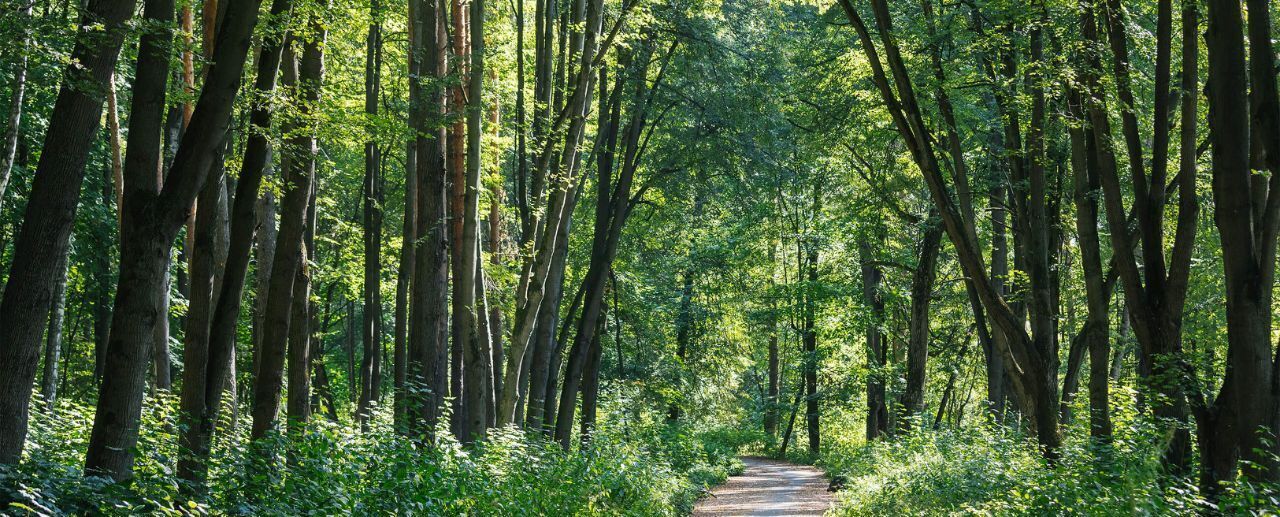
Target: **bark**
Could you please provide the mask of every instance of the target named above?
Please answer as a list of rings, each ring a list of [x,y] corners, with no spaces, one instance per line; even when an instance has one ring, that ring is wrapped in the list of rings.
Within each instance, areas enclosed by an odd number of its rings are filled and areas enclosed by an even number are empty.
[[[0,206],[2,203],[17,155],[18,145],[21,134],[21,122],[27,85],[28,57],[27,53],[31,44],[31,35],[29,31],[24,29],[19,45],[16,67],[14,74],[6,128],[3,137],[3,148],[0,148]],[[32,7],[35,2],[22,2],[18,12],[18,24],[31,20]]]
[[[381,285],[382,204],[381,155],[379,146],[372,135],[365,145],[364,212],[364,270],[362,340],[364,345],[361,366],[361,388],[357,417],[364,429],[373,404],[377,402],[376,392],[381,381],[381,336],[376,332],[381,316]],[[366,44],[365,101],[365,113],[371,121],[377,118],[381,78],[381,33],[379,3],[374,0],[370,7],[372,21],[368,29]]]
[[[108,82],[112,75],[125,34],[125,24],[134,11],[134,0],[91,0],[86,7],[61,87],[53,108],[45,138],[46,148],[58,148],[63,152],[41,153],[19,235],[15,242],[9,273],[0,303],[0,370],[7,373],[0,377],[0,464],[15,464],[20,458],[27,430],[28,407],[40,350],[40,342],[52,302],[62,257],[66,255],[86,163],[101,116]]]
[[[293,166],[282,170],[286,186],[281,206],[280,227],[273,263],[264,321],[264,344],[259,372],[255,381],[251,436],[255,439],[261,438],[276,427],[283,381],[283,372],[295,293],[295,281],[304,260],[304,240],[307,222],[306,217],[315,175],[317,150],[315,121],[310,118],[320,98],[324,71],[323,48],[326,32],[318,20],[312,19],[310,38],[303,44],[303,54],[297,62],[297,92],[300,121],[297,136],[291,138],[284,152],[293,154]],[[293,64],[287,64],[285,76],[287,82]]]
[[[911,284],[911,316],[909,328],[906,387],[902,397],[902,405],[907,417],[899,419],[899,431],[909,430],[914,418],[923,418],[924,409],[924,392],[926,384],[928,349],[930,338],[929,312],[942,236],[942,228],[935,217],[928,217],[925,222],[926,226],[917,249],[917,261]]]
[[[888,431],[888,411],[886,401],[884,376],[887,359],[887,349],[882,329],[885,319],[885,309],[880,290],[883,275],[876,263],[872,248],[865,238],[860,238],[858,243],[863,289],[863,301],[869,308],[870,320],[866,325],[866,352],[868,373],[867,394],[866,440],[870,441],[886,435]]]
[[[186,359],[179,417],[189,422],[184,426],[181,443],[189,455],[179,460],[178,477],[200,484],[204,477],[212,432],[223,401],[224,379],[228,378],[234,355],[237,322],[239,317],[250,251],[259,219],[255,209],[259,201],[258,193],[272,153],[264,133],[271,127],[272,106],[255,103],[249,122],[255,128],[250,131],[230,213],[229,243],[222,283],[213,308],[207,338],[188,342],[184,356],[205,357],[205,361]],[[254,89],[264,96],[275,90],[285,35],[283,31],[291,5],[290,0],[273,0],[269,18],[273,25],[263,43],[259,57]],[[265,236],[261,237],[272,242],[270,248],[274,250],[275,231],[273,218],[268,216],[263,220]],[[215,4],[205,6],[206,31],[212,30],[209,18],[219,7]],[[273,257],[258,256],[259,277],[264,277],[264,264],[272,263]],[[260,310],[265,311],[266,287],[259,282]],[[221,24],[228,28],[232,8],[241,8],[239,2],[226,6],[228,19]],[[260,344],[255,342],[255,376]],[[258,0],[249,0],[256,14]],[[206,44],[211,43],[210,33],[206,32]],[[225,37],[219,29],[218,38]]]
[[[55,286],[53,304],[49,315],[44,356],[44,364],[41,382],[41,393],[48,411],[52,412],[56,402],[59,375],[58,363],[63,341],[63,326],[66,313],[66,296],[68,265],[68,260],[64,257],[61,277]]]
[[[432,437],[440,414],[440,407],[447,393],[448,341],[447,334],[448,244],[445,225],[446,189],[444,162],[444,132],[438,128],[444,113],[444,97],[438,88],[415,81],[410,86],[417,91],[415,105],[411,106],[410,123],[418,134],[415,145],[418,186],[417,212],[418,244],[415,250],[408,351],[409,365],[407,384],[419,394],[410,403],[412,434],[417,437]],[[420,0],[415,9],[413,40],[418,49],[414,54],[419,75],[438,79],[444,76],[444,6],[441,0]]]

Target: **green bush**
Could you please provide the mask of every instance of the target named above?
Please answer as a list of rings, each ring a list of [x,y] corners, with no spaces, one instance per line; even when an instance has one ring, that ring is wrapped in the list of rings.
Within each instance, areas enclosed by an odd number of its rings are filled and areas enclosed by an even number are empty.
[[[171,410],[174,400],[150,399],[145,409],[134,479],[125,485],[82,476],[81,465],[92,420],[92,409],[62,403],[53,414],[33,414],[26,459],[18,466],[0,468],[0,501],[8,501],[7,513],[43,515],[89,514],[254,515],[615,515],[664,516],[688,514],[699,494],[742,467],[735,454],[755,438],[726,430],[697,431],[685,425],[639,424],[600,427],[590,444],[567,453],[541,435],[512,428],[493,430],[488,440],[467,449],[445,435],[435,447],[424,447],[395,433],[389,426],[390,414],[380,414],[367,434],[347,423],[337,424],[317,419],[300,435],[286,439],[278,435],[249,444],[246,418],[235,429],[219,434],[213,449],[207,495],[190,502],[172,469],[177,455],[176,420]]]
[[[1137,420],[1110,444],[1100,446],[1076,434],[1064,444],[1061,461],[1054,467],[1048,466],[1030,439],[1001,426],[959,430],[919,430],[907,435],[868,444],[834,440],[825,450],[820,462],[831,474],[844,477],[845,485],[839,496],[835,515],[1092,515],[1186,515],[1209,510],[1191,477],[1175,479],[1162,472],[1154,426]],[[1270,488],[1237,483],[1221,503],[1222,514],[1273,515],[1280,509]]]

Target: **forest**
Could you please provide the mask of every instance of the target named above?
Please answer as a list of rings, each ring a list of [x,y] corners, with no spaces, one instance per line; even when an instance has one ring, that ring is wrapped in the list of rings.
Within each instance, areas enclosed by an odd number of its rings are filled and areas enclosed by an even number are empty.
[[[1280,217],[1280,67],[1272,18],[1280,3],[1261,0],[0,0],[0,200],[0,515],[731,515],[739,485],[777,500],[752,515],[1274,515],[1280,512],[1280,325],[1273,324]],[[812,476],[806,490],[751,485],[779,470]]]

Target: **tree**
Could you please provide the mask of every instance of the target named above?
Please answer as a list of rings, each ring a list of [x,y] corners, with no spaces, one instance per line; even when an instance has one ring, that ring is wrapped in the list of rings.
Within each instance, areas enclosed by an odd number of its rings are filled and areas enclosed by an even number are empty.
[[[96,0],[89,3],[80,22],[71,63],[66,68],[45,140],[68,150],[63,152],[41,154],[13,257],[0,306],[0,370],[11,372],[0,379],[0,454],[0,464],[15,464],[20,458],[27,430],[28,408],[39,352],[39,342],[53,298],[61,258],[66,256],[90,142],[98,127],[108,81],[112,76],[125,33],[125,24],[133,13],[135,2],[131,0]]]

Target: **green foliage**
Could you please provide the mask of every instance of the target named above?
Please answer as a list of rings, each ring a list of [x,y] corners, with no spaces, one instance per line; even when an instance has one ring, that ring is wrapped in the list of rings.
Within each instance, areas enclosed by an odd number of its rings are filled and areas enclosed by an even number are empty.
[[[917,431],[894,439],[866,443],[832,442],[820,462],[832,475],[845,478],[835,515],[1182,515],[1208,510],[1192,479],[1173,479],[1163,473],[1154,427],[1149,421],[1137,421],[1110,444],[1100,445],[1078,435],[1066,441],[1059,464],[1050,468],[1029,439],[1004,427],[982,426],[973,429]],[[1266,496],[1274,490],[1241,482],[1232,486],[1220,504],[1221,512],[1232,515],[1271,515],[1280,509],[1280,503]]]
[[[684,425],[601,427],[589,445],[565,454],[553,441],[512,428],[495,430],[488,441],[467,449],[446,435],[435,447],[424,447],[392,431],[384,412],[366,434],[347,426],[317,420],[300,436],[288,438],[278,435],[250,445],[246,423],[223,435],[215,447],[207,497],[189,501],[170,468],[176,457],[176,419],[166,408],[177,407],[170,397],[152,398],[145,409],[134,480],[118,485],[81,474],[80,465],[93,410],[65,402],[53,413],[34,413],[25,462],[0,470],[0,500],[9,500],[8,513],[42,515],[93,514],[387,515],[685,515],[700,493],[742,469],[736,452],[759,437],[734,430],[697,431]]]

